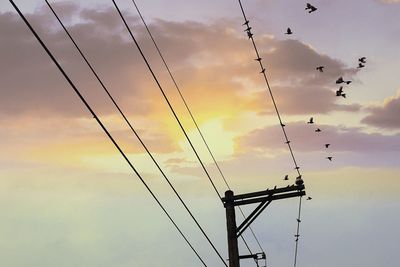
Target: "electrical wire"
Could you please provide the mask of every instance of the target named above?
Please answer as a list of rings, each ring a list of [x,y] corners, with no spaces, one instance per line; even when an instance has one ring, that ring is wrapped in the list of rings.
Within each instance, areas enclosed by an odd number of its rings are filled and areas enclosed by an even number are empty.
[[[181,230],[174,220],[170,215],[156,196],[144,180],[128,158],[122,149],[115,140],[99,118],[86,100],[72,81],[61,66],[31,25],[14,2],[13,0],[9,0],[9,1],[30,30],[45,51],[70,85],[76,94],[83,103],[88,110],[96,121],[113,144],[128,164],[133,171],[137,176],[159,206],[180,234],[187,244],[192,250],[205,267],[207,265],[190,242],[186,236]]]
[[[144,26],[156,49],[174,85],[177,90],[179,95],[185,106],[198,132],[210,155],[216,167],[228,189],[231,190],[231,188],[227,180],[212,151],[201,130],[184,96],[181,90],[176,81],[176,80],[169,67],[162,52],[154,38],[140,10],[137,5],[135,0],[131,0]],[[261,251],[265,253],[265,252],[260,243],[252,228],[250,226],[249,228]],[[250,248],[245,240],[243,236],[241,236],[242,239],[250,254],[253,254]],[[243,217],[246,218],[243,212],[241,207],[239,206],[239,210]]]
[[[141,48],[128,25],[126,20],[118,6],[114,0],[112,1],[116,9],[132,39],[135,44],[145,63],[152,76],[169,107],[174,117],[181,129],[190,146],[195,154],[213,188],[216,193],[221,201],[222,202],[221,196],[205,166],[200,157],[183,126],[171,104],[155,74]]]
[[[84,60],[102,87],[129,127],[141,144],[168,184],[183,206],[204,236],[213,249],[221,260],[226,266],[226,264],[223,258],[198,221],[182,198],[168,178],[164,172],[161,167],[152,154],[141,138],[115,100],[105,85],[84,54],[59,17],[49,2],[45,0],[46,3],[68,36],[81,56]]]
[[[248,37],[251,41],[255,52],[257,57],[256,59],[259,63],[261,70],[260,74],[262,74],[271,99],[279,121],[280,126],[282,130],[284,137],[286,145],[287,144],[295,169],[298,173],[298,177],[301,178],[302,176],[300,172],[300,168],[297,163],[297,161],[294,155],[287,133],[285,129],[285,125],[282,120],[279,110],[270,85],[266,74],[266,70],[262,63],[262,59],[260,56],[259,51],[256,44],[251,32],[251,28],[249,25],[249,21],[245,13],[241,0],[238,0],[239,4],[243,17],[245,21],[243,25],[247,26],[246,30]],[[300,226],[301,204],[301,196],[299,202],[299,213],[297,223],[295,249],[295,254],[294,267],[296,267],[297,262],[298,246]]]

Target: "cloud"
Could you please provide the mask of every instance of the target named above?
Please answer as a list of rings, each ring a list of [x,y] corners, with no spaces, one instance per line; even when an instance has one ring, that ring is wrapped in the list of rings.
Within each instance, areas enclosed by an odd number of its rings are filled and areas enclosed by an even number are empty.
[[[334,152],[352,152],[356,153],[377,152],[396,152],[400,151],[400,135],[384,135],[380,133],[364,133],[361,128],[356,128],[338,127],[326,125],[321,125],[311,126],[303,122],[291,124],[286,126],[287,131],[291,137],[292,145],[296,151],[303,152],[314,152],[323,151],[325,142],[331,144],[329,151]],[[248,134],[237,139],[237,152],[250,151],[261,151],[261,153],[279,151],[286,151],[286,146],[283,139],[280,127],[271,126],[259,130],[255,130]],[[314,130],[318,127],[323,131],[317,134]]]
[[[367,109],[370,113],[369,115],[362,119],[363,123],[374,126],[379,128],[390,129],[400,129],[400,91],[396,96],[385,99],[382,105],[371,107]]]
[[[215,116],[233,116],[238,108],[260,112],[271,112],[271,107],[259,92],[264,85],[252,58],[247,39],[232,28],[232,23],[223,19],[211,25],[194,22],[179,23],[156,20],[149,25],[165,55],[193,109],[211,113]],[[161,100],[156,86],[138,53],[130,40],[114,9],[91,10],[63,4],[55,6],[58,12],[63,13],[69,29],[111,92],[123,107],[131,114],[153,115],[165,114],[165,104],[160,104]],[[72,91],[34,39],[20,19],[12,13],[0,13],[0,35],[9,37],[0,39],[0,51],[5,51],[0,68],[5,77],[1,91],[2,95],[0,108],[3,115],[30,114],[73,116],[81,116],[87,113],[74,95]],[[314,112],[325,113],[334,110],[347,110],[348,107],[336,104],[332,92],[334,88],[334,80],[341,75],[353,76],[356,72],[351,69],[346,69],[342,63],[327,56],[320,54],[311,47],[296,40],[279,40],[266,35],[257,39],[277,97],[284,112],[291,114]],[[97,110],[105,114],[109,114],[114,112],[111,104],[98,85],[50,13],[44,8],[38,12],[28,16],[39,33],[76,83]],[[136,17],[127,16],[137,38],[161,82],[165,87],[170,88],[171,84],[149,39]],[[314,70],[316,65],[326,65],[326,73],[320,74]],[[206,102],[200,96],[210,95]],[[171,99],[175,92],[171,89]]]

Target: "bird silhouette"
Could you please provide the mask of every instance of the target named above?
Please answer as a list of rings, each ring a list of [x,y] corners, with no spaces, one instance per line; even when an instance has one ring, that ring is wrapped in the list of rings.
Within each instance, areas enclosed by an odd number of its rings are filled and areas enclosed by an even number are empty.
[[[259,57],[255,59],[255,60],[260,62],[262,59],[263,58]]]
[[[331,145],[328,143],[326,145],[325,143],[325,148],[327,148]]]
[[[260,73],[265,73],[266,69],[264,67],[261,72],[260,70]]]
[[[307,3],[306,6],[305,10],[309,10],[308,13],[311,13],[316,11],[317,9],[317,8],[309,3]]]
[[[278,186],[274,186],[274,191],[277,187]]]
[[[289,180],[288,175],[285,175],[284,179],[285,181]]]
[[[291,141],[289,140],[284,143],[289,144],[290,144]]]
[[[364,68],[366,66],[362,63],[359,63],[357,68]]]
[[[344,83],[346,83],[348,85],[353,82],[351,81],[344,81]]]
[[[289,35],[293,34],[292,30],[289,28],[287,28],[287,30],[285,34]]]
[[[324,66],[319,66],[315,68],[317,69],[316,70],[320,71],[318,72],[323,72]]]
[[[339,84],[344,83],[343,77],[339,77],[336,81],[336,84]]]
[[[365,65],[366,61],[366,57],[362,57],[357,60],[361,63],[364,63]]]
[[[346,98],[346,94],[345,93],[340,95],[344,98]]]
[[[285,124],[281,123],[281,126],[283,127],[287,126]]]
[[[321,132],[323,131],[319,128],[318,128],[314,131],[317,132]]]
[[[312,200],[312,198],[311,197],[307,197],[307,200]]]
[[[333,161],[332,160],[333,157],[330,156],[325,158],[329,160],[329,161]]]
[[[293,169],[298,170],[301,168],[297,166]]]
[[[296,218],[297,222],[299,222],[300,224],[301,220],[297,218],[297,220]]]
[[[343,92],[343,87],[342,85],[339,89],[339,90],[336,91],[336,96],[342,96]]]
[[[313,124],[314,122],[313,117],[311,117],[307,123],[309,124]]]
[[[247,30],[247,34],[249,39],[252,38],[253,35],[250,30]]]

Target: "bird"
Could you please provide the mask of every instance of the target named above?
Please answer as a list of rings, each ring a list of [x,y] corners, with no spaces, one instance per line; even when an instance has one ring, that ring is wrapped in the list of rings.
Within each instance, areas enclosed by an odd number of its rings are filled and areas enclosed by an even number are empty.
[[[318,72],[323,72],[324,66],[319,66],[315,68],[317,69],[316,70],[320,71]]]
[[[277,186],[274,186],[274,190],[276,190]]]
[[[255,59],[255,60],[260,62],[262,59],[263,58],[259,57]]]
[[[297,222],[299,222],[300,224],[301,220],[297,218],[297,220],[296,218]]]
[[[344,81],[344,83],[346,83],[348,85],[353,82],[351,81]]]
[[[344,98],[346,98],[346,94],[342,94],[340,95]]]
[[[306,6],[305,10],[309,10],[308,13],[311,13],[317,10],[317,8],[309,3],[307,3]]]
[[[292,30],[289,28],[287,28],[287,30],[285,34],[289,35],[293,34]]]
[[[314,122],[313,117],[311,117],[307,123],[309,124],[313,124]]]
[[[328,143],[326,145],[325,143],[325,148],[327,148],[331,145]]]
[[[323,131],[319,128],[318,128],[314,131],[317,132],[321,132]]]
[[[285,175],[284,180],[286,180],[284,181],[289,180],[288,175]]]
[[[285,124],[281,123],[281,126],[283,127],[287,126]]]
[[[362,63],[359,63],[357,68],[364,68],[366,66]]]
[[[245,20],[245,22],[241,25],[243,26],[247,25],[248,27],[249,21],[250,20]]]
[[[265,73],[266,69],[264,67],[260,72],[261,74],[264,73]]]
[[[341,96],[343,93],[343,87],[342,85],[339,89],[339,90],[336,91],[336,96]]]
[[[311,197],[307,197],[306,201],[307,200],[312,200],[312,198]]]
[[[298,170],[301,168],[297,166],[293,169]]]
[[[289,140],[284,143],[289,144],[290,144],[290,140]]]
[[[247,34],[249,39],[252,38],[253,35],[249,29],[247,32]]]
[[[361,63],[364,63],[365,65],[366,61],[366,57],[362,57],[357,60]]]
[[[334,157],[330,156],[325,158],[328,159],[330,161],[332,161],[332,158]]]
[[[339,84],[344,83],[343,77],[339,77],[336,81],[336,84]]]

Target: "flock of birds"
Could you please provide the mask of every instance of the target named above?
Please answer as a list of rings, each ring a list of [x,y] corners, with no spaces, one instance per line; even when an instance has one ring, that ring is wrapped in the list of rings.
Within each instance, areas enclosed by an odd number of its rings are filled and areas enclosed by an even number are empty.
[[[336,90],[336,97],[341,97],[346,98],[346,94],[343,89],[344,85],[348,85],[352,83],[352,81],[350,80],[345,80],[342,76],[337,79],[335,83],[340,86],[338,90]],[[366,62],[367,64],[367,59],[366,57],[362,57],[358,59],[358,62],[357,69],[361,69],[365,67]],[[309,3],[307,3],[305,9],[308,13],[312,13],[318,10],[318,8]],[[318,72],[323,73],[325,68],[325,66],[317,66],[316,69]],[[294,34],[292,30],[289,26],[284,34],[290,35]],[[308,120],[307,124],[311,125],[315,123],[313,117],[312,117]],[[320,133],[323,131],[319,128],[318,128],[314,130],[316,133]],[[333,159],[333,156],[327,156],[326,159],[330,161],[334,160]],[[325,149],[329,148],[331,144],[329,143],[325,143],[327,144],[324,144]],[[289,180],[289,176],[287,174],[284,178],[285,181]],[[308,196],[307,200],[311,200],[313,198],[309,197]],[[282,124],[281,126],[283,127],[286,125]]]
[[[341,85],[339,89],[336,92],[336,96],[346,98],[346,93],[344,93],[342,83],[344,86],[344,84],[348,85],[353,82],[350,80],[344,80],[344,77],[340,77],[336,80],[336,84]],[[312,13],[316,11],[317,11],[318,8],[307,2],[305,10],[308,10],[308,13]],[[362,57],[358,59],[358,64],[357,68],[360,69],[365,67],[366,61],[366,57]],[[316,70],[320,72],[324,72],[325,66],[319,66],[315,68],[317,69]],[[285,34],[289,35],[293,34],[293,32],[291,28],[287,28],[287,30]],[[307,123],[310,124],[314,124],[314,119],[312,116]],[[321,128],[317,128],[314,132],[318,133],[322,132]],[[327,156],[326,158],[327,160],[332,161],[333,157],[331,156]],[[324,145],[327,150],[331,144],[327,143]],[[286,175],[284,180],[288,180],[287,179]]]

